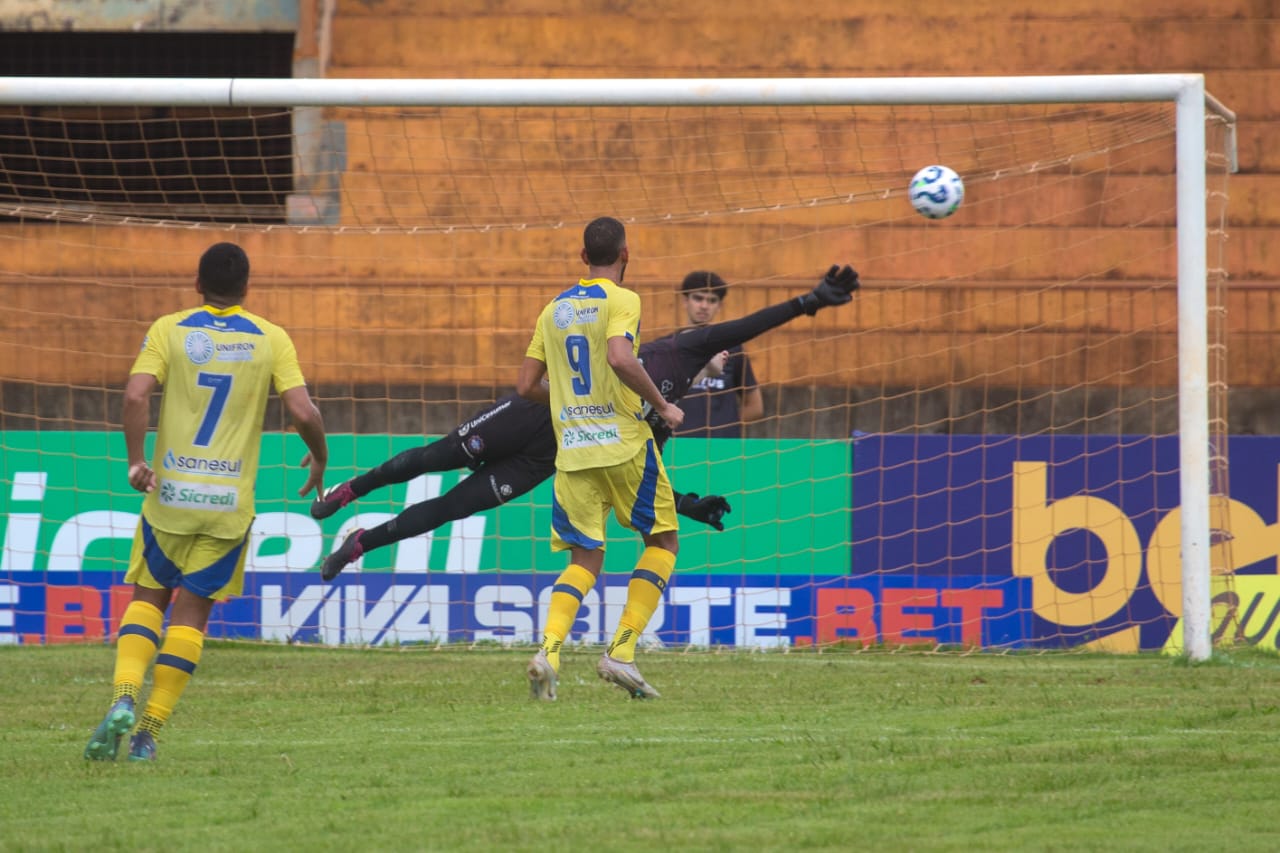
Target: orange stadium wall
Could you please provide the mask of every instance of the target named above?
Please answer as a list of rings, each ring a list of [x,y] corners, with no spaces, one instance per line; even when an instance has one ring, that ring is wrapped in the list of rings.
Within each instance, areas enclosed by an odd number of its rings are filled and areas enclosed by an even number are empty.
[[[1280,147],[1268,143],[1280,129],[1280,20],[1263,0],[1143,0],[1122,4],[1101,0],[1065,0],[1022,7],[994,0],[944,4],[895,0],[812,0],[801,7],[789,0],[734,4],[711,0],[665,0],[631,5],[602,0],[498,0],[481,4],[463,0],[338,0],[331,20],[321,20],[319,0],[269,5],[271,20],[298,20],[294,67],[297,76],[362,77],[594,77],[999,75],[1192,71],[1205,73],[1208,89],[1239,115],[1239,173],[1231,176],[1227,251],[1232,431],[1280,433],[1274,388],[1280,381],[1272,331],[1280,324],[1274,229],[1280,217]],[[104,235],[98,248],[50,245],[40,225],[3,224],[0,229],[23,245],[4,290],[28,317],[55,317],[64,304],[90,305],[105,321],[93,327],[64,328],[54,324],[7,330],[0,347],[4,384],[0,428],[26,428],[35,423],[111,424],[139,330],[157,311],[174,309],[171,285],[191,279],[191,261],[209,240],[207,233],[155,232],[127,237]],[[527,325],[548,292],[549,282],[526,282],[518,293],[505,293],[489,322],[493,341],[462,340],[448,318],[426,335],[407,318],[405,333],[385,336],[381,361],[342,351],[341,337],[317,331],[297,340],[303,356],[328,347],[329,369],[311,370],[321,398],[343,401],[325,408],[331,430],[444,431],[477,404],[508,389]],[[826,386],[809,353],[772,358],[765,373],[767,420],[750,428],[753,435],[846,435],[862,398],[856,388]],[[287,316],[304,303],[315,330],[339,330],[352,321],[335,307],[351,288],[384,286],[377,269],[307,269],[264,271],[270,292],[250,306],[269,316]],[[460,346],[472,362],[446,377],[448,406],[426,405],[434,392],[418,377],[378,366],[458,363]],[[961,297],[942,288],[912,292],[881,309],[920,319],[912,335],[928,336],[934,301]],[[730,304],[733,317],[797,291],[794,283],[746,288]],[[638,289],[669,326],[678,321],[670,286],[651,282]],[[50,19],[75,27],[75,11],[102,5],[50,0]],[[898,384],[927,388],[935,365],[917,358]],[[265,241],[336,240],[321,233],[302,237],[268,233],[245,235],[249,253]],[[873,329],[878,317],[847,313],[831,321],[836,330]],[[1041,324],[1056,305],[1031,300],[1018,320],[1029,327]],[[862,336],[868,360],[903,340]],[[445,296],[458,280],[442,277],[415,285]],[[1088,381],[1088,365],[1079,363],[1076,375],[1056,376],[1064,384]],[[204,3],[197,21],[206,28],[217,5]],[[131,282],[128,296],[101,283]],[[147,252],[156,239],[167,241],[162,255]],[[466,266],[465,248],[453,250],[453,260]],[[25,26],[0,14],[3,29]],[[148,18],[132,26],[164,26]]]

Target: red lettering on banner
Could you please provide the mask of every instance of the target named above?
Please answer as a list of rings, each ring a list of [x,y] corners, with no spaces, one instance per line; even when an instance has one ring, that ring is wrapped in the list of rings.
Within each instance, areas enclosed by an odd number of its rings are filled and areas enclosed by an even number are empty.
[[[948,589],[941,593],[942,606],[960,609],[961,642],[965,645],[980,647],[982,640],[982,614],[984,610],[997,609],[1004,605],[1004,595],[1001,589]]]
[[[109,607],[110,621],[108,626],[108,633],[114,637],[117,632],[125,610],[132,599],[133,589],[132,585],[111,585],[109,593]]]
[[[908,631],[926,632],[935,629],[935,623],[930,613],[907,613],[908,609],[937,607],[937,592],[933,590],[912,588],[884,588],[882,592],[882,625],[885,643],[895,645],[932,644],[937,642],[935,638],[924,636],[905,636]]]
[[[815,615],[817,640],[819,644],[839,642],[843,640],[858,639],[867,644],[875,644],[877,637],[877,628],[874,617],[874,599],[869,591],[858,589],[819,589],[816,593]]]
[[[103,639],[106,635],[106,619],[102,616],[103,606],[102,593],[90,586],[60,586],[46,585],[46,642],[50,644]]]

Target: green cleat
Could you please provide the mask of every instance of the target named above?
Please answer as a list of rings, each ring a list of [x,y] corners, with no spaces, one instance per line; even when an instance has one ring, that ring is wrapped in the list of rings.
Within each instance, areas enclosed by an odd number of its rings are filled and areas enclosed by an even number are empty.
[[[156,761],[156,744],[152,733],[148,731],[139,731],[131,737],[128,761]]]
[[[134,701],[131,697],[125,696],[117,700],[111,707],[102,721],[95,730],[84,751],[84,759],[99,761],[116,759],[123,734],[133,727],[135,720]]]

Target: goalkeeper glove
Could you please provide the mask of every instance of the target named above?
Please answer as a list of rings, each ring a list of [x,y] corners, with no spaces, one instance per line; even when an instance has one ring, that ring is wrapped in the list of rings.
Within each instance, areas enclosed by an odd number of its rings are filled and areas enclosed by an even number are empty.
[[[724,531],[723,516],[731,511],[731,507],[724,497],[717,495],[710,495],[701,498],[695,493],[689,493],[678,496],[676,504],[677,512],[682,515],[711,526],[719,531]]]
[[[832,265],[824,277],[809,294],[800,297],[802,310],[811,317],[821,307],[846,304],[851,301],[853,291],[858,289],[860,284],[857,272],[847,265],[842,268],[837,265]]]

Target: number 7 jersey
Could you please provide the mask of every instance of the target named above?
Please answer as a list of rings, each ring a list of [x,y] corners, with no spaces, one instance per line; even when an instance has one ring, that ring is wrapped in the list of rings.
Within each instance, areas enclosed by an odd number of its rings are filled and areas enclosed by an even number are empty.
[[[550,389],[552,422],[557,440],[556,468],[568,471],[607,467],[631,460],[642,450],[653,434],[643,418],[642,399],[619,379],[608,362],[608,340],[613,337],[627,337],[634,353],[639,350],[640,296],[606,279],[585,279],[557,296],[542,310],[526,355],[546,364]]]
[[[146,496],[142,512],[153,527],[173,534],[201,534],[228,539],[243,538],[254,518],[254,493],[266,401],[273,384],[278,394],[305,383],[292,342],[283,329],[236,306],[220,310],[205,306],[160,317],[152,324],[130,374],[153,374],[163,387],[152,465],[157,475],[157,488]]]

